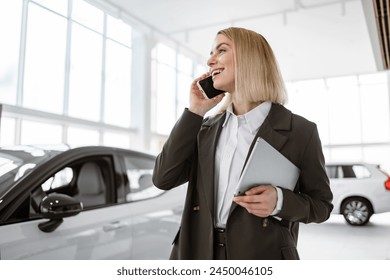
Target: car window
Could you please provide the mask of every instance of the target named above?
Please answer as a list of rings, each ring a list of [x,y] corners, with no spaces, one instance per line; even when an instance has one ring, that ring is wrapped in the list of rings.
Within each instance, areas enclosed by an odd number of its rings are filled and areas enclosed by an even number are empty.
[[[11,186],[17,181],[30,172],[33,168],[47,157],[47,155],[34,152],[25,152],[9,150],[2,150],[0,153],[0,195],[6,192],[10,186]]]
[[[126,171],[128,182],[128,188],[126,196],[126,201],[128,202],[142,200],[150,198],[157,196],[163,192],[154,186],[152,180],[152,175],[154,164],[154,160],[150,158],[144,158],[141,156],[125,156],[124,159]]]
[[[55,173],[45,180],[31,195],[32,200],[31,204],[38,206],[42,198],[49,193],[53,192],[66,194],[77,199],[83,203],[84,210],[104,205],[113,201],[114,194],[112,194],[114,180],[112,162],[108,157],[95,157],[80,161],[80,160],[70,164]],[[34,213],[39,213],[39,209],[34,209]]]
[[[115,181],[113,159],[111,156],[95,156],[76,160],[66,165],[43,178],[41,182],[31,189],[30,193],[26,194],[19,198],[18,207],[11,211],[2,222],[7,223],[15,223],[29,220],[40,216],[40,204],[43,198],[51,193],[55,193],[64,194],[75,198],[82,203],[85,210],[111,205],[115,203]]]
[[[342,167],[341,165],[342,173],[342,174],[340,173],[338,178],[354,178],[356,177],[354,172],[353,167],[352,165],[343,165]]]
[[[97,162],[89,161],[82,164],[78,172],[75,184],[76,184],[77,190],[74,196],[83,203],[84,207],[92,207],[105,204],[106,202],[106,196],[108,181],[104,178],[101,166]]]
[[[71,183],[74,177],[74,173],[72,167],[66,167],[55,173],[48,178],[39,186],[32,191],[30,195],[30,207],[31,205],[30,213],[30,217],[39,216],[40,214],[40,203],[45,196],[51,192],[55,192],[66,193],[66,190],[71,190]]]
[[[335,166],[326,166],[326,170],[325,168],[327,174],[329,178],[336,178],[336,170],[337,170]]]
[[[330,165],[326,166],[326,172],[329,178],[333,179],[338,178],[343,178],[344,176],[343,170],[341,166],[335,165],[328,166]]]
[[[361,165],[354,165],[353,168],[354,174],[355,172],[355,177],[359,179],[367,178],[371,176],[371,174],[369,170],[365,166]]]
[[[370,177],[371,175],[368,169],[363,165],[358,164],[356,165],[330,165],[326,166],[326,170],[328,177],[332,179],[353,178],[361,179]]]
[[[67,167],[58,172],[53,176],[46,180],[46,182],[42,184],[42,190],[46,192],[52,189],[60,188],[61,187],[69,184],[72,180],[74,176],[73,169],[69,167]]]

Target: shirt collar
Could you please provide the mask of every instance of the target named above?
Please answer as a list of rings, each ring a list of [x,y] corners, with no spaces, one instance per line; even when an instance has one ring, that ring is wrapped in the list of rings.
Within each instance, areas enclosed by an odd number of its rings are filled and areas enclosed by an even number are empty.
[[[251,133],[255,134],[262,124],[267,116],[271,108],[272,103],[270,101],[267,101],[263,102],[259,105],[240,117],[244,117],[246,121],[251,132]],[[234,117],[239,117],[234,114],[233,109],[231,104],[227,109],[226,111],[226,115],[225,120],[222,126],[223,127],[226,125],[229,120],[231,116]]]

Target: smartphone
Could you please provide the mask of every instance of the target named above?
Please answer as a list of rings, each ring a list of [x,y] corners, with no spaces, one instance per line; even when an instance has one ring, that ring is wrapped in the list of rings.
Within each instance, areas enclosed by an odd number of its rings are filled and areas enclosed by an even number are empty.
[[[200,91],[201,91],[205,98],[210,99],[214,98],[215,97],[220,94],[225,93],[225,91],[216,89],[214,88],[213,83],[212,76],[208,76],[208,77],[202,80],[197,81],[197,85]]]

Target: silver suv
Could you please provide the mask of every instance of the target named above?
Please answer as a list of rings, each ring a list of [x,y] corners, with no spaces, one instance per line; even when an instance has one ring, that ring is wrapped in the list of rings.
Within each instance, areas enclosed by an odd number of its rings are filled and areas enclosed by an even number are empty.
[[[334,197],[333,201],[334,207],[333,214],[342,214],[347,222],[351,225],[359,226],[367,224],[371,216],[376,213],[390,212],[390,178],[385,172],[380,169],[379,165],[364,163],[330,163],[326,165],[326,170],[330,180],[330,184]]]

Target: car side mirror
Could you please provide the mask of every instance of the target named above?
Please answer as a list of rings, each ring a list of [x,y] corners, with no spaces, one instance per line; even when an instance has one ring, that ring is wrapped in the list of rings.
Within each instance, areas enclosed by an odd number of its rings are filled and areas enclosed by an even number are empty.
[[[51,219],[48,221],[42,223],[38,225],[40,230],[44,232],[52,232],[63,222],[63,218],[77,215],[79,213],[83,210],[83,204],[76,199],[70,196],[64,194],[56,193],[51,193],[43,198],[40,204],[40,212],[43,218]]]

